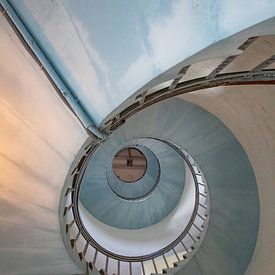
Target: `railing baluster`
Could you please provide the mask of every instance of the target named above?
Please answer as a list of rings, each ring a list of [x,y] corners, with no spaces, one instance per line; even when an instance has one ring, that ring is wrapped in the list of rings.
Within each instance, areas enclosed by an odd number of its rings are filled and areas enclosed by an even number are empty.
[[[164,260],[164,261],[167,268],[169,268],[169,266],[166,258],[164,254],[162,255]]]
[[[205,218],[197,212],[197,215],[204,221],[207,219]]]
[[[73,175],[75,171],[76,171],[78,167],[77,166],[72,170],[71,175]]]
[[[86,243],[83,251],[83,255],[85,258],[85,254],[86,255],[89,243],[87,241]]]
[[[202,208],[207,209],[207,206],[204,205],[200,203],[199,204]]]
[[[132,275],[132,264],[133,263],[129,262],[129,269],[130,275]]]
[[[98,250],[96,250],[95,253],[93,260],[93,265],[95,265],[97,257]]]
[[[145,275],[144,263],[142,262],[140,262],[141,265],[142,275]]]
[[[117,271],[117,275],[120,275],[120,261],[118,259]]]
[[[74,188],[68,187],[66,191],[64,196],[66,197],[68,194],[74,190]]]
[[[194,223],[193,222],[193,226],[200,232],[203,231]]]
[[[158,273],[156,265],[154,258],[152,258],[154,269],[156,274],[157,273]]]
[[[188,252],[189,252],[187,248],[181,239],[181,243],[188,254]]]
[[[67,234],[69,230],[75,222],[75,217],[71,222],[70,224],[66,224],[66,232]]]
[[[105,270],[105,273],[108,274],[108,264],[109,258],[110,257],[106,256]]]
[[[178,261],[180,261],[180,258],[179,258],[177,253],[174,248],[172,249]]]
[[[188,234],[194,242],[195,244],[196,242],[196,241],[192,235],[191,235],[189,231]]]
[[[71,204],[67,207],[64,207],[63,218],[73,206],[73,204]]]

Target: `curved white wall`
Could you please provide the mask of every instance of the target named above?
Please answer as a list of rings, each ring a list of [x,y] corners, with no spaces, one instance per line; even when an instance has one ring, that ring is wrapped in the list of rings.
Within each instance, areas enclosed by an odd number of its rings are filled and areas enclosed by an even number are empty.
[[[275,240],[274,236],[275,228],[275,184],[274,186],[275,173],[275,95],[273,86],[256,86],[244,87],[239,87],[213,88],[206,91],[200,91],[180,97],[184,99],[199,105],[219,118],[232,132],[243,146],[252,164],[258,185],[260,204],[260,222],[259,233],[254,255],[246,273],[248,275],[266,275],[275,274],[275,267],[274,263],[275,253]]]
[[[275,228],[275,186],[274,184],[275,172],[275,92],[274,85],[256,85],[254,86],[242,86],[220,87],[199,91],[193,93],[180,96],[183,99],[199,105],[219,118],[232,132],[244,148],[249,158],[254,170],[258,186],[260,202],[260,220],[259,233],[254,255],[246,272],[247,275],[266,275],[275,274],[275,267],[274,263],[275,253],[275,240],[274,236]],[[224,71],[228,72],[242,70],[250,70],[274,54],[275,48],[275,35],[264,36],[259,38],[246,49],[244,53],[237,57]],[[268,68],[275,68],[274,62]],[[207,75],[207,66],[204,71]],[[195,71],[193,77],[196,77]]]
[[[0,274],[36,274],[69,274],[81,272],[68,255],[60,236],[58,214],[59,197],[67,172],[74,156],[86,138],[86,134],[68,109],[64,107],[64,103],[59,99],[51,85],[37,65],[26,51],[2,15],[0,18],[0,153]]]

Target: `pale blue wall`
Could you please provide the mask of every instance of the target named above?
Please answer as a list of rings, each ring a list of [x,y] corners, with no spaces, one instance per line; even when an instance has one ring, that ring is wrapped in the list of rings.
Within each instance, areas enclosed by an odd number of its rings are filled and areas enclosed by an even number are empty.
[[[55,67],[96,123],[100,123],[111,111],[143,85],[172,66],[211,44],[245,28],[275,15],[275,0],[241,0],[190,0],[158,1],[154,0],[130,1],[123,0],[115,1],[107,0],[103,1],[73,0],[62,1],[10,0],[14,7],[35,37]]]

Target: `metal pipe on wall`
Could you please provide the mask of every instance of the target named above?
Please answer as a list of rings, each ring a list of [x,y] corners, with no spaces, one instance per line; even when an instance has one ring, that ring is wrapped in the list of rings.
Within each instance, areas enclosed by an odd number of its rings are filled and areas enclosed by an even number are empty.
[[[7,0],[0,0],[0,6],[2,9],[2,13],[15,31],[21,41],[28,50],[52,84],[59,95],[65,103],[78,119],[83,126],[89,134],[93,134],[97,139],[102,140],[105,136],[99,130],[95,125],[92,119],[87,113],[81,105],[78,100],[68,88],[65,84],[43,52],[27,28],[21,20],[13,8]]]

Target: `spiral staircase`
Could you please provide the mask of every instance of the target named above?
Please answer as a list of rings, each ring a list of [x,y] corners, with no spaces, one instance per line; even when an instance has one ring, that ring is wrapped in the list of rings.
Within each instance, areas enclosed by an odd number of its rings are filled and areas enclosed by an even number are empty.
[[[274,68],[275,54],[275,20],[270,9],[261,20],[233,32],[231,36],[205,45],[201,51],[197,50],[189,57],[174,63],[166,70],[159,72],[120,102],[112,107],[101,120],[91,119],[91,112],[97,117],[100,113],[95,105],[87,111],[88,101],[79,93],[77,98],[71,90],[75,85],[58,62],[59,55],[51,50],[50,35],[47,42],[36,24],[40,20],[34,12],[40,5],[1,0],[0,35],[0,100],[1,126],[0,143],[1,185],[0,267],[3,274],[190,274],[222,275],[257,274],[269,275],[275,272],[273,258],[275,254],[273,237],[275,226],[274,204],[275,122]],[[114,161],[122,150],[128,150],[127,165],[121,169],[132,167],[131,149],[138,150],[146,162],[144,173],[132,183],[123,181],[114,171]],[[50,20],[55,18],[61,2],[53,1],[48,11]]]

